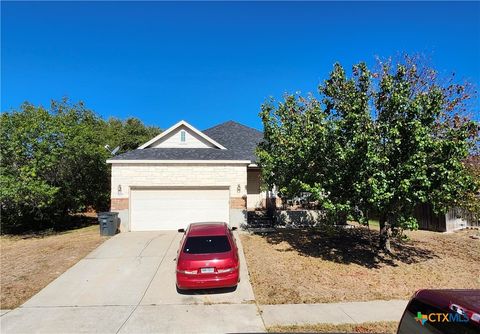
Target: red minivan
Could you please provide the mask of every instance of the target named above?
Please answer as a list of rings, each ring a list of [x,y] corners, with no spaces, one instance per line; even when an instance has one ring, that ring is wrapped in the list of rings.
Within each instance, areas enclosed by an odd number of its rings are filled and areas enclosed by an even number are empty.
[[[464,290],[460,289],[430,290],[426,289],[417,291],[411,299],[404,312],[398,328],[397,334],[480,334],[480,290],[476,289]]]
[[[177,289],[181,290],[194,289],[202,289],[236,287],[239,281],[239,259],[237,245],[232,231],[237,228],[231,228],[225,223],[191,223],[186,230],[180,228],[178,231],[184,233],[180,246],[177,252],[176,281]]]

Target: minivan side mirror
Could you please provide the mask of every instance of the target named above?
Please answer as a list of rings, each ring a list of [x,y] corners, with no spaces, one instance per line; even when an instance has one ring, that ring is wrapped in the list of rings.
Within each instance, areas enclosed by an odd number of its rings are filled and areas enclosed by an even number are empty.
[[[185,229],[181,228],[181,229],[176,230],[180,233],[185,233]]]
[[[231,227],[232,232],[233,231],[237,230],[237,227]]]

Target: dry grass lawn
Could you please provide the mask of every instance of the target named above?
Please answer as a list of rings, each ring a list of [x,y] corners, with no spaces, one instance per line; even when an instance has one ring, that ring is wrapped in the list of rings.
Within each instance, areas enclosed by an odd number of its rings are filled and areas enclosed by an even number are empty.
[[[392,334],[396,333],[398,322],[371,322],[373,323],[351,324],[343,324],[339,325],[327,324],[307,325],[299,326],[277,326],[268,328],[268,332],[287,333],[381,333]]]
[[[364,227],[339,231],[297,231],[286,230],[264,235],[242,234],[241,238],[257,302],[261,304],[308,303],[326,303],[330,302],[402,299],[409,299],[416,290],[423,288],[480,288],[480,241],[469,237],[478,232],[473,230],[465,230],[452,233],[441,233],[425,231],[410,231],[406,233],[410,240],[405,242],[394,242],[395,256],[377,255],[373,249],[378,242],[378,232],[373,230],[370,235]],[[369,235],[372,236],[371,245]]]
[[[0,262],[0,286],[1,290],[0,297],[0,309],[11,309],[20,305],[76,263],[103,242],[106,238],[99,235],[98,225],[87,227],[51,235],[41,236],[36,235],[30,236],[0,236],[1,253]]]

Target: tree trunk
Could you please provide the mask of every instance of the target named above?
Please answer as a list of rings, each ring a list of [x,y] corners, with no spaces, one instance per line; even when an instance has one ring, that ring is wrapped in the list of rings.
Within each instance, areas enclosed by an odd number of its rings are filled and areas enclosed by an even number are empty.
[[[390,236],[390,225],[387,220],[385,216],[382,215],[379,220],[380,230],[380,249],[385,251],[386,252],[391,253]]]

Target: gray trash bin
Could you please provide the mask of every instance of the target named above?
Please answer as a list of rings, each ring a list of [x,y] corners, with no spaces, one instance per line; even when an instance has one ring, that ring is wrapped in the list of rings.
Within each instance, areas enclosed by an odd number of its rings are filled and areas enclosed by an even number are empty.
[[[100,231],[100,235],[105,236],[112,236],[116,234],[119,227],[119,223],[118,212],[101,212],[99,213],[98,214],[98,219]]]

